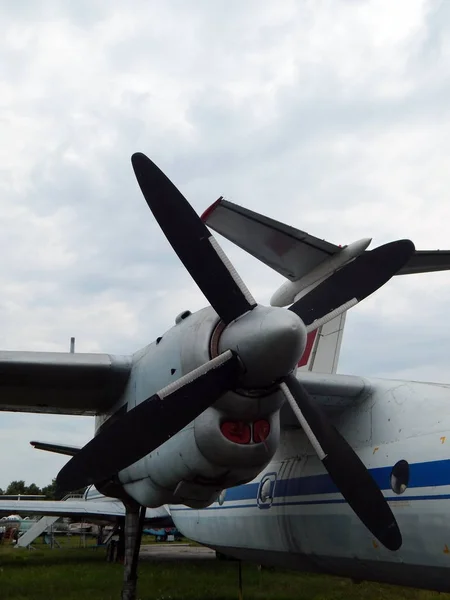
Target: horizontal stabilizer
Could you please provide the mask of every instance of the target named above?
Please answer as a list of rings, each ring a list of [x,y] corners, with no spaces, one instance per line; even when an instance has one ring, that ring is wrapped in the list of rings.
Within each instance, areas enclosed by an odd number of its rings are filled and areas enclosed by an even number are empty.
[[[81,448],[79,447],[50,443],[35,441],[31,441],[30,444],[35,448],[41,450],[70,456],[74,456]]]
[[[415,253],[409,261],[396,275],[413,274],[417,274],[429,272],[435,272],[439,271],[450,270],[450,250],[437,250],[433,251],[416,251]]]
[[[202,217],[207,226],[216,231],[264,263],[292,281],[299,279],[316,267],[325,259],[331,256],[340,250],[339,246],[332,244],[277,221],[269,218],[220,198],[216,203],[206,210]]]
[[[297,281],[309,273],[326,259],[340,251],[341,247],[310,235],[303,231],[294,228],[220,198],[204,212],[202,218],[206,225],[255,257],[291,281]],[[397,274],[402,275],[450,270],[450,250],[416,251],[408,262]]]

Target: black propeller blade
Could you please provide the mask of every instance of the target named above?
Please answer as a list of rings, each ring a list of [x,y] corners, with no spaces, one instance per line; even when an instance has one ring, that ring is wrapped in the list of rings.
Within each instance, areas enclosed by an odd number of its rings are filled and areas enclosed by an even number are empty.
[[[308,393],[294,375],[289,375],[281,387],[308,438],[336,486],[345,499],[363,523],[384,546],[391,550],[398,550],[402,543],[401,534],[394,516],[385,498],[365,466],[351,447],[332,425],[325,414],[310,397]]]
[[[370,295],[383,285],[392,277],[409,261],[415,250],[414,244],[409,240],[399,240],[384,245],[364,253],[351,262],[345,265],[307,294],[292,305],[289,309],[297,314],[307,327],[317,320],[355,299],[355,304]]]
[[[178,189],[152,161],[142,153],[135,153],[132,157],[132,163],[135,174],[143,194],[155,218],[182,262],[221,319],[227,324],[250,310],[257,304],[213,236]]]
[[[55,480],[61,490],[73,490],[109,478],[124,468],[150,453],[188,424],[212,404],[219,399],[221,395],[236,385],[240,371],[240,361],[231,351],[227,351],[212,360],[177,380],[130,411],[126,415],[105,428],[78,452],[61,470]]]

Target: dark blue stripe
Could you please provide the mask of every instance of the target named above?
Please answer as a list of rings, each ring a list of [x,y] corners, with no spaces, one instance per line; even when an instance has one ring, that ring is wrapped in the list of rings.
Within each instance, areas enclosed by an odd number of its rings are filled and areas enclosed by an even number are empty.
[[[442,494],[440,495],[428,495],[406,496],[395,496],[391,497],[385,496],[386,500],[390,502],[405,501],[432,500],[446,500],[450,499],[450,494]],[[286,506],[307,505],[330,504],[342,504],[346,502],[343,498],[339,499],[329,499],[308,501],[308,500],[303,501],[281,502],[274,502],[271,506]],[[245,507],[249,505],[241,505]]]
[[[227,489],[225,499],[228,503],[228,501],[244,500],[252,499],[256,499],[259,486],[259,483],[251,483]]]
[[[275,490],[275,498],[284,497],[320,494],[338,493],[338,490],[328,474],[325,474],[281,480],[277,480]],[[450,459],[445,460],[424,462],[410,465],[410,477],[408,488],[429,487],[450,485]],[[390,479],[392,466],[369,469],[370,473],[381,490],[391,490]],[[239,486],[231,499],[245,499],[238,491],[247,486]],[[228,491],[226,500],[228,500]],[[249,484],[252,486],[257,484]]]
[[[308,500],[302,501],[280,502],[274,502],[271,506],[291,506],[314,505],[337,504],[342,504],[346,502],[343,498],[339,499]],[[443,494],[439,495],[429,495],[405,496],[401,496],[385,497],[389,502],[404,501],[433,500],[450,500],[450,494]],[[209,506],[200,510],[218,510],[244,508],[254,508],[257,506],[256,502],[251,504],[217,505]],[[175,507],[170,509],[173,511],[194,510],[186,507]]]
[[[320,504],[327,503],[343,503],[343,499],[306,501],[288,503],[276,502],[276,499],[321,494],[338,493],[338,489],[327,473],[318,475],[277,480],[275,486],[274,505]],[[408,488],[435,487],[450,485],[450,459],[410,464],[410,477]],[[241,506],[255,506],[259,487],[259,482],[247,484],[227,489],[225,503],[255,499],[255,504]],[[391,491],[390,479],[392,466],[368,469],[381,490]],[[387,498],[392,501],[404,500],[449,499],[450,495],[430,496],[416,496],[406,497],[402,495]],[[230,506],[207,507],[210,508],[237,508],[241,505]]]

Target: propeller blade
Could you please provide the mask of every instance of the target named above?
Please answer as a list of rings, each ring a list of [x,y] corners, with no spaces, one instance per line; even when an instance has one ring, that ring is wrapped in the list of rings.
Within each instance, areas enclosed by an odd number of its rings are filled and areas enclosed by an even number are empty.
[[[353,510],[364,524],[385,547],[391,550],[398,550],[402,543],[402,537],[395,518],[385,498],[367,469],[351,447],[329,421],[325,414],[310,397],[308,393],[292,373],[280,385],[284,394],[318,456],[338,489]]]
[[[150,159],[140,152],[132,155],[132,165],[141,190],[154,216],[173,248],[188,271],[221,319],[227,324],[253,308],[256,302],[213,236],[178,189]]]
[[[61,490],[73,490],[109,478],[154,450],[187,425],[226,392],[236,384],[241,370],[239,359],[229,350],[177,380],[138,405],[98,434],[76,454],[61,470],[55,480]]]
[[[381,246],[371,251],[366,251],[351,262],[345,265],[303,297],[293,304],[289,309],[297,314],[303,321],[308,330],[315,329],[326,322],[370,295],[383,285],[392,277],[408,262],[415,251],[414,244],[409,240],[399,240]]]

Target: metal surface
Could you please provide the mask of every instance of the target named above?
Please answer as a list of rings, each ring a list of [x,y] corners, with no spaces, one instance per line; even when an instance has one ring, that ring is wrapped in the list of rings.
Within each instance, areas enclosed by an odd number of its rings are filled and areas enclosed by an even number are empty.
[[[220,352],[230,348],[238,355],[244,366],[246,372],[242,378],[243,386],[249,388],[260,388],[268,386],[294,369],[304,350],[306,342],[306,331],[301,319],[295,314],[284,309],[269,307],[257,306],[249,313],[226,328],[220,338],[219,346]]]
[[[337,491],[309,445],[301,429],[283,431],[279,449],[273,460],[253,482],[227,490],[223,504],[216,502],[206,509],[193,512],[181,507],[169,507],[176,525],[185,535],[226,553],[249,560],[301,570],[325,572],[449,592],[450,570],[449,562],[450,544],[449,528],[450,464],[448,448],[450,441],[450,386],[364,378],[364,393],[359,397],[355,380],[354,390],[356,403],[348,406],[336,423],[339,430],[353,446],[388,500],[402,532],[403,546],[395,553],[383,548],[359,521]],[[410,479],[403,494],[396,494],[391,487],[390,473],[400,459],[409,462]],[[273,499],[269,507],[259,506],[257,500],[260,483],[267,474],[275,474],[276,480]],[[361,443],[361,428],[367,415],[370,435]],[[342,379],[342,390],[349,379],[344,376],[327,376],[336,382],[336,392]]]
[[[108,479],[151,452],[181,430],[225,392],[236,385],[240,369],[238,360],[229,350],[173,382],[172,382],[128,412],[98,434],[68,461],[58,474],[55,482],[63,490],[77,489],[88,484]]]
[[[124,389],[131,370],[131,357],[102,354],[59,353],[49,352],[17,352],[0,351],[0,387],[1,393],[0,410],[75,415],[93,415],[109,409],[120,396]]]
[[[339,246],[332,244],[289,226],[222,199],[211,210],[205,212],[205,222],[209,227],[251,254],[292,281],[299,279],[316,267],[324,260],[340,250]]]
[[[205,212],[204,221],[209,227],[237,245],[291,281],[297,281],[307,276],[325,260],[341,251],[341,247],[322,240],[306,233],[221,198]],[[450,250],[417,251],[397,274],[414,274],[450,270]]]
[[[398,275],[413,274],[442,271],[450,269],[450,250],[436,250],[434,251],[416,251],[414,255],[406,265],[399,271]]]

